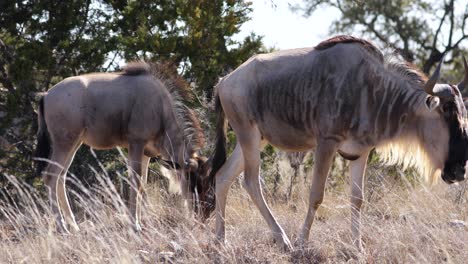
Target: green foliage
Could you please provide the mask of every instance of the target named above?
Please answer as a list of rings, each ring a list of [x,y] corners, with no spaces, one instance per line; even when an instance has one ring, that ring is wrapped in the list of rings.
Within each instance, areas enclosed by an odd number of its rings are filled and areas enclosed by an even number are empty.
[[[147,0],[143,1],[133,1],[127,4],[116,1],[108,1],[115,9],[114,18],[116,22],[119,42],[122,46],[123,57],[127,60],[140,59],[150,60],[169,59],[180,65],[183,76],[196,84],[197,91],[211,99],[213,88],[220,76],[233,69],[262,48],[261,38],[252,33],[241,42],[233,41],[232,36],[238,32],[241,25],[249,19],[248,15],[252,10],[249,3],[242,0],[226,0],[156,1]]]
[[[32,156],[35,143],[36,119],[35,109],[36,93],[45,91],[64,78],[89,72],[114,70],[124,61],[139,59],[158,61],[172,61],[187,80],[194,83],[198,94],[211,97],[213,87],[218,78],[260,50],[262,46],[261,38],[253,34],[239,42],[233,40],[232,36],[238,32],[241,25],[249,19],[248,15],[252,11],[250,2],[239,0],[147,0],[137,1],[115,0],[70,0],[60,1],[31,0],[27,1],[0,1],[0,174],[5,173],[25,178],[33,178]],[[89,182],[93,174],[88,165],[93,164],[95,159],[86,148],[77,153],[71,171]],[[107,166],[119,158],[115,151],[96,154]]]
[[[263,150],[261,154],[262,165],[262,169],[273,166],[273,165],[276,160],[277,151],[272,145],[268,144]]]
[[[3,144],[0,156],[2,171],[8,173],[22,177],[30,177],[33,172],[31,162],[36,122],[36,117],[34,111],[35,93],[47,90],[52,85],[65,77],[91,71],[103,70],[102,66],[109,52],[116,48],[116,43],[108,32],[110,25],[106,11],[100,8],[99,2],[79,1],[56,2],[52,1],[1,1],[0,8],[0,86],[0,111],[3,115],[0,126],[0,133]]]

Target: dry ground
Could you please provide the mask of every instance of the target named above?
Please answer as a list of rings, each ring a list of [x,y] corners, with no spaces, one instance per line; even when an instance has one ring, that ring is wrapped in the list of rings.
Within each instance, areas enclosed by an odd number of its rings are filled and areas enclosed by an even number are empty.
[[[29,190],[19,187],[23,198],[19,204],[1,205],[0,236],[1,242],[0,263],[243,263],[445,263],[465,263],[468,258],[468,228],[465,224],[468,220],[468,205],[465,192],[461,198],[456,196],[460,188],[439,184],[433,187],[409,187],[391,180],[373,181],[366,192],[367,196],[363,211],[363,238],[366,251],[358,254],[351,245],[350,234],[350,215],[346,188],[328,188],[325,200],[313,225],[310,240],[305,249],[285,253],[273,244],[270,231],[243,189],[236,183],[230,192],[227,214],[227,243],[223,246],[214,244],[214,219],[203,225],[188,217],[175,196],[167,194],[155,186],[149,189],[149,204],[144,219],[144,231],[136,235],[129,227],[120,198],[109,187],[102,187],[102,191],[85,194],[77,200],[77,214],[81,231],[75,234],[64,235],[55,233],[44,202]],[[288,202],[278,194],[275,198],[267,190],[268,202],[293,242],[296,238],[306,212],[307,185],[301,182],[296,189],[292,200]],[[32,200],[36,201],[37,206],[33,206]],[[109,185],[103,180],[103,186]]]

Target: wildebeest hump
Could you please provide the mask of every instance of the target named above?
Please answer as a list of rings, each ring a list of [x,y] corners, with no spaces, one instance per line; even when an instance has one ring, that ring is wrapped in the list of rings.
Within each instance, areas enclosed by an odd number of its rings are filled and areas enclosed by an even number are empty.
[[[299,133],[313,135],[321,134],[334,135],[339,137],[351,134],[355,138],[370,144],[377,140],[376,136],[386,136],[395,134],[408,119],[403,110],[416,104],[417,97],[408,96],[412,92],[403,90],[382,88],[390,85],[383,85],[385,72],[384,66],[360,46],[333,46],[333,52],[323,51],[313,51],[306,56],[282,59],[279,64],[268,61],[268,68],[263,65],[261,59],[252,62],[256,75],[255,87],[251,89],[249,96],[251,111],[258,122],[270,122],[274,120],[286,124]],[[353,58],[341,56],[339,49],[347,50],[347,54],[354,54]],[[398,86],[402,84],[396,81],[389,86]],[[275,70],[275,74],[270,73]]]
[[[279,120],[288,124],[294,128],[299,130],[312,132],[317,123],[326,120],[333,120],[349,112],[350,105],[346,104],[346,98],[354,95],[353,91],[344,89],[345,84],[344,81],[348,81],[356,75],[354,71],[347,72],[345,76],[341,76],[337,75],[337,65],[333,63],[329,63],[321,57],[313,54],[310,54],[298,62],[292,64],[288,63],[279,64],[276,74],[268,74],[268,72],[262,72],[262,61],[258,62],[256,67],[260,68],[255,89],[252,88],[250,98],[252,108],[257,120],[263,120],[265,115],[274,116]]]

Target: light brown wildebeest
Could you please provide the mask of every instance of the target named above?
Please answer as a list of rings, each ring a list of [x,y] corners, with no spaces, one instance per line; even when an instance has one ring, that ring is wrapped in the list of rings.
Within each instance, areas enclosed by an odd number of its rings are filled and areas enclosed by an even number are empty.
[[[225,241],[225,209],[228,190],[236,176],[244,171],[244,187],[272,230],[276,242],[287,248],[292,248],[290,241],[265,202],[260,186],[259,175],[260,153],[266,142],[286,151],[303,151],[315,149],[314,164],[308,212],[301,230],[298,243],[308,240],[314,216],[323,199],[325,184],[333,158],[336,152],[350,161],[349,170],[352,184],[351,199],[352,210],[351,223],[353,242],[361,250],[360,213],[363,196],[363,177],[369,152],[375,148],[385,160],[415,166],[432,181],[440,171],[443,180],[450,183],[464,180],[468,148],[467,115],[460,92],[468,83],[468,68],[465,62],[465,79],[457,86],[446,84],[437,84],[441,63],[429,80],[412,65],[385,57],[378,48],[364,40],[348,36],[339,36],[324,41],[314,48],[295,49],[254,56],[221,80],[217,86],[217,107],[219,114],[216,149],[213,159],[213,167],[208,180],[212,186],[204,188],[202,200],[211,200],[203,209],[206,217],[213,209],[213,201],[216,197],[216,231],[218,240]],[[225,143],[227,120],[237,136],[237,145],[227,161]],[[215,184],[215,196],[210,192]]]
[[[196,154],[203,141],[202,134],[198,121],[191,110],[185,107],[177,95],[177,87],[170,90],[167,83],[151,74],[150,65],[143,63],[130,63],[122,72],[112,73],[96,73],[67,78],[53,87],[41,98],[38,113],[38,124],[39,122],[37,156],[42,161],[38,163],[37,173],[43,175],[45,183],[48,188],[51,206],[57,222],[57,228],[68,232],[67,223],[75,230],[79,229],[68,201],[65,189],[66,174],[76,152],[81,145],[85,144],[97,149],[108,149],[120,146],[128,149],[128,164],[131,187],[129,200],[130,214],[136,229],[140,230],[140,203],[142,187],[146,182],[150,157],[159,157],[168,160],[167,164],[182,168],[184,173],[189,172],[182,182],[191,185],[182,187],[185,192],[188,188],[193,193],[196,188],[198,176],[206,160]],[[185,193],[186,198],[192,195]]]

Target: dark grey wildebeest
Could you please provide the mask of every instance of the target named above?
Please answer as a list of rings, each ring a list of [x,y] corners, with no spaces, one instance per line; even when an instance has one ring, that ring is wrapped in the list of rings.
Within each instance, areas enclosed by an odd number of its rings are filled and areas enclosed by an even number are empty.
[[[85,144],[97,149],[108,149],[120,146],[128,149],[128,168],[132,186],[128,203],[131,217],[136,229],[140,229],[140,205],[142,186],[146,181],[150,157],[159,157],[182,169],[184,175],[188,175],[187,181],[191,186],[184,186],[184,190],[189,189],[193,192],[196,184],[197,174],[205,161],[203,157],[197,155],[198,148],[203,142],[202,134],[198,121],[191,110],[185,107],[178,96],[176,88],[169,89],[165,82],[153,75],[149,65],[144,63],[131,63],[122,72],[112,73],[96,73],[67,78],[53,87],[40,100],[38,119],[39,124],[37,157],[43,161],[38,163],[37,173],[43,175],[45,184],[48,188],[52,210],[56,217],[58,228],[68,232],[67,223],[75,230],[79,230],[70,207],[65,190],[66,174],[76,152],[81,145]]]
[[[272,214],[263,197],[259,179],[260,153],[266,142],[286,151],[303,151],[315,149],[315,155],[308,213],[300,233],[299,242],[307,241],[314,216],[323,199],[325,184],[335,152],[350,160],[349,169],[352,184],[351,201],[352,208],[351,225],[353,240],[357,247],[361,250],[360,211],[363,198],[363,177],[369,152],[375,147],[386,161],[413,165],[432,180],[440,173],[443,180],[449,183],[460,181],[464,179],[467,156],[467,114],[460,92],[468,83],[468,70],[465,62],[465,79],[457,86],[446,84],[437,84],[441,65],[439,65],[429,80],[413,66],[408,63],[391,60],[372,44],[364,40],[348,36],[339,36],[324,41],[314,48],[295,49],[254,56],[221,80],[217,86],[217,108],[219,112],[216,147],[212,170],[207,182],[215,186],[215,197],[206,186],[202,199],[216,201],[216,232],[219,240],[225,241],[225,209],[228,190],[234,179],[243,171],[245,188],[273,232],[275,241],[288,248],[292,248],[289,239]],[[237,138],[237,144],[231,156],[226,162],[225,135],[228,120]],[[213,203],[206,203],[203,210],[206,217],[213,209]]]

